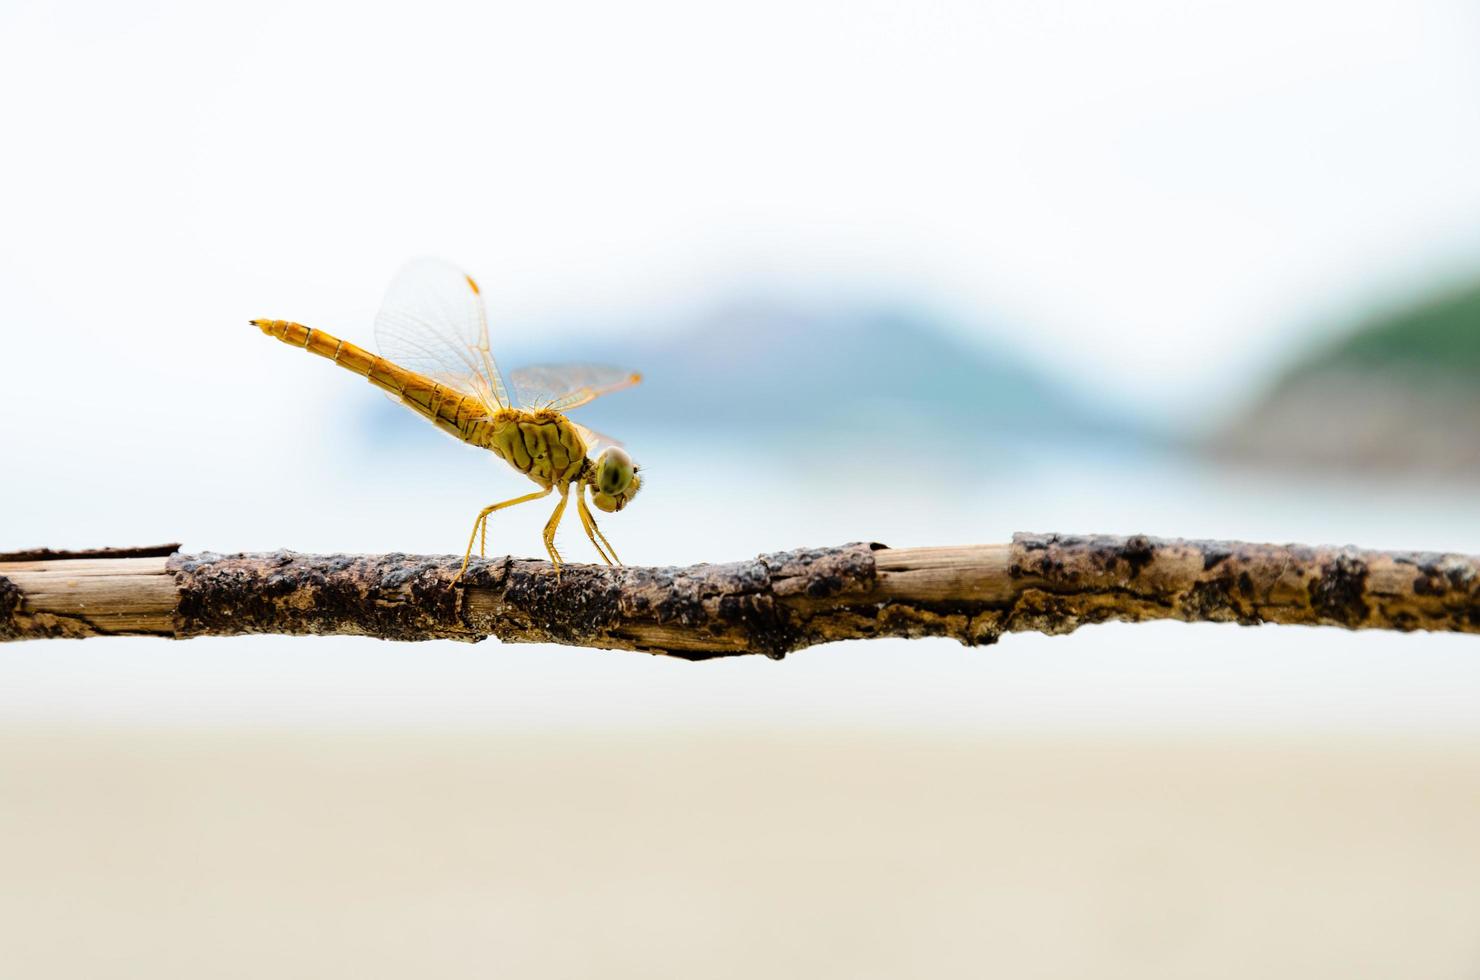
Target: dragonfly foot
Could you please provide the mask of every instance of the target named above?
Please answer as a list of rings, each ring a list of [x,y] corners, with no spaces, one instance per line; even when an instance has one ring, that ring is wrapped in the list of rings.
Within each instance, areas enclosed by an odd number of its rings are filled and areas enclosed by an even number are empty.
[[[466,549],[461,570],[453,581],[458,582],[464,577],[470,564],[472,550],[475,542],[480,543],[480,557],[486,557],[486,543],[488,518],[495,512],[522,503],[534,500],[549,494],[553,487],[538,491],[485,507],[478,514]]]

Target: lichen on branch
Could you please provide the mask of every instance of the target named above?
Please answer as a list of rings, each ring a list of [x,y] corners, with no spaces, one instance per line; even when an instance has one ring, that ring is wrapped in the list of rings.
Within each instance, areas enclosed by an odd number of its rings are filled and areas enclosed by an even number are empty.
[[[744,654],[783,655],[814,644],[857,638],[947,636],[969,645],[994,643],[1007,632],[1065,633],[1087,624],[1111,621],[1175,620],[1480,632],[1480,558],[1458,555],[1128,537],[1018,534],[1010,544],[903,549],[860,543],[777,553],[737,562],[676,567],[564,566],[513,557],[475,561],[459,579],[460,561],[448,555],[160,554],[148,548],[61,555],[43,551],[0,557],[0,640],[119,635],[355,634],[395,640],[484,639],[640,650],[697,660]]]

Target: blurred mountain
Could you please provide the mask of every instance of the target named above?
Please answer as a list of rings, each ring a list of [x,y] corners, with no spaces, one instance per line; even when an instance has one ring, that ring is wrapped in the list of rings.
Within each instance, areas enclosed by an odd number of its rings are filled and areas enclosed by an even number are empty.
[[[937,453],[946,469],[984,451],[1046,440],[1126,441],[1142,437],[1136,427],[1107,406],[1079,396],[1011,351],[967,341],[924,314],[887,309],[824,312],[765,301],[736,302],[665,330],[589,330],[581,340],[536,349],[501,346],[498,352],[505,369],[522,364],[568,360],[598,361],[632,367],[644,373],[642,386],[596,402],[576,415],[584,423],[622,438],[683,438],[782,447],[824,438],[831,447],[898,447],[899,451]],[[402,411],[396,427],[422,424]],[[390,421],[377,413],[376,426]]]
[[[1278,378],[1264,397],[1212,441],[1214,450],[1273,463],[1461,473],[1480,472],[1480,281],[1465,288],[1444,293],[1368,323],[1296,362]]]

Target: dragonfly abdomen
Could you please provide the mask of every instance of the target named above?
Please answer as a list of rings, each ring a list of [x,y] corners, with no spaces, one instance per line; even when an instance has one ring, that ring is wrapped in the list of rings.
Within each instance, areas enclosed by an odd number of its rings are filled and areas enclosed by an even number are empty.
[[[406,405],[458,438],[474,443],[479,420],[486,415],[486,409],[475,399],[413,371],[408,370],[324,331],[307,327],[296,322],[280,320],[252,320],[263,332],[291,346],[298,347],[325,358],[362,377],[398,398]]]

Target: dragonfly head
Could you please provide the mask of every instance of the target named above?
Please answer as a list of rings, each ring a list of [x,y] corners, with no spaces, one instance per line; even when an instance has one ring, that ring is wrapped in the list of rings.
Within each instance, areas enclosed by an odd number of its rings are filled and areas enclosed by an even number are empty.
[[[634,498],[641,486],[641,479],[638,474],[639,468],[625,451],[619,447],[609,446],[602,451],[595,462],[589,481],[593,487],[592,503],[599,509],[608,513],[620,511]]]

